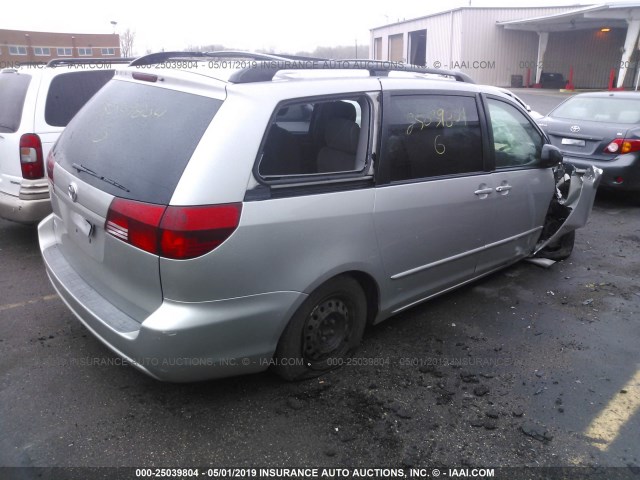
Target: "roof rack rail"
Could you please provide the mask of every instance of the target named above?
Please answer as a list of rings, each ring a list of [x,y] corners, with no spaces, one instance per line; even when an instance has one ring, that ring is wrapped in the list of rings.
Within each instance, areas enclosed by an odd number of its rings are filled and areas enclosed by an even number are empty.
[[[131,62],[130,66],[142,66],[162,63],[172,59],[238,58],[244,58],[256,60],[257,64],[236,71],[228,78],[231,83],[247,83],[271,81],[280,70],[368,70],[371,76],[388,76],[389,72],[398,71],[421,74],[428,74],[452,77],[458,82],[475,83],[471,77],[462,72],[429,68],[397,62],[362,59],[331,59],[316,57],[285,54],[268,54],[243,51],[224,50],[211,52],[183,51],[161,52],[149,54],[138,58]]]
[[[98,58],[58,58],[50,60],[46,65],[48,67],[54,67],[67,65],[98,64],[113,64],[115,63],[120,64],[129,63],[135,58],[123,57],[117,57],[109,58],[102,57]]]
[[[180,51],[152,53],[138,58],[131,62],[130,66],[142,66],[162,63],[172,59],[218,58],[251,58],[257,60],[287,60],[287,56],[283,55],[257,53],[242,51],[224,50],[224,51],[203,52],[193,51]]]
[[[359,59],[295,59],[282,58],[259,62],[257,66],[255,66],[238,70],[229,77],[229,81],[233,83],[247,83],[271,81],[276,74],[283,70],[368,70],[371,76],[386,76],[393,71],[453,77],[458,82],[475,83],[470,76],[462,72],[429,68],[396,62],[375,60]]]
[[[285,54],[278,53],[276,54],[272,54],[274,55],[289,60],[293,60],[314,61],[328,61],[329,59],[322,57],[307,56],[303,55]]]

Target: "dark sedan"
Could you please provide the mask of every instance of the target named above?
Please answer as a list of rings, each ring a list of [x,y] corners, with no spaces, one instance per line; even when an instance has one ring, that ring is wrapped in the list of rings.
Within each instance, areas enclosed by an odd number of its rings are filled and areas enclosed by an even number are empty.
[[[630,92],[594,92],[575,95],[559,105],[546,116],[537,121],[550,138],[551,143],[559,148],[564,156],[564,162],[580,168],[587,168],[592,165],[601,168],[604,172],[600,186],[620,190],[633,190],[640,191],[640,93]]]

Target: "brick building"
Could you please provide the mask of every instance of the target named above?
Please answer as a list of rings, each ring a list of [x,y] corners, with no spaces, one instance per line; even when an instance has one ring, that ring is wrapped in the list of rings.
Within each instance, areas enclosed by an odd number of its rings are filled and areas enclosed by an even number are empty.
[[[41,32],[13,30],[0,29],[0,68],[10,67],[18,63],[35,62],[47,62],[55,58],[107,58],[121,57],[119,34],[88,34]]]

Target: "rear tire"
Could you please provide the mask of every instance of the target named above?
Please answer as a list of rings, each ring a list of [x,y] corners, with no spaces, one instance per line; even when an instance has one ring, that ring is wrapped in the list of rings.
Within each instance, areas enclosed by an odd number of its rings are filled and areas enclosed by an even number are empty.
[[[556,242],[547,246],[538,252],[535,256],[540,258],[544,258],[556,261],[565,260],[570,256],[573,250],[575,241],[575,231],[572,231],[560,237]]]
[[[285,380],[299,380],[318,376],[343,364],[360,342],[365,328],[367,309],[366,297],[359,283],[351,277],[345,275],[337,277],[322,285],[311,294],[294,314],[281,337],[275,355],[275,365],[271,368]]]

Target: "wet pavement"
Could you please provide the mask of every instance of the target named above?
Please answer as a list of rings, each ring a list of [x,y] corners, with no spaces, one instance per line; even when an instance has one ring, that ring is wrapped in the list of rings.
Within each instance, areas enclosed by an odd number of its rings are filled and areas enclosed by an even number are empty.
[[[614,478],[612,466],[625,478],[640,478],[640,207],[640,203],[628,197],[599,193],[589,225],[578,232],[573,256],[546,269],[525,261],[403,313],[367,331],[361,348],[349,364],[320,378],[290,384],[269,373],[188,385],[164,384],[149,378],[123,363],[86,331],[56,296],[44,272],[38,249],[35,229],[0,221],[0,466],[23,467],[131,466],[136,467],[420,467],[479,468],[509,466],[578,466],[592,478]],[[28,478],[29,470],[1,470],[0,477]]]

